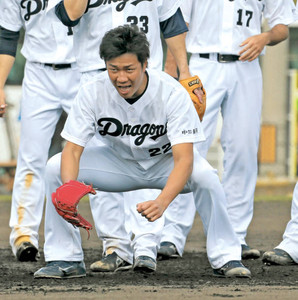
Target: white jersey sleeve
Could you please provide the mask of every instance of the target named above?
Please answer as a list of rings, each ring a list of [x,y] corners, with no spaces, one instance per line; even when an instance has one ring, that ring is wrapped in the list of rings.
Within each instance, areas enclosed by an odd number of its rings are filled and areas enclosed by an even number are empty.
[[[95,123],[95,116],[94,109],[96,105],[94,101],[96,98],[94,94],[94,90],[87,87],[91,85],[92,79],[89,84],[87,83],[81,86],[76,96],[72,105],[72,108],[65,123],[64,128],[61,134],[62,137],[67,140],[80,146],[85,147],[88,141],[94,136],[96,128]]]
[[[187,91],[183,87],[183,89],[178,88],[173,90],[167,102],[168,133],[167,134],[172,146],[177,144],[184,143],[194,143],[199,142],[205,140],[205,137],[199,121],[199,118],[192,102]]]
[[[291,24],[294,20],[295,8],[293,0],[278,0],[272,1],[266,1],[266,5],[264,9],[264,17],[267,19],[269,27],[272,28],[278,24],[282,24],[287,25]]]
[[[184,0],[183,3],[180,8],[181,8],[181,9],[185,22],[190,23],[191,15],[191,14],[193,10],[192,5],[193,7],[193,0]]]
[[[47,1],[28,1],[10,0],[8,1],[0,0],[0,26],[12,31],[19,31],[23,27],[25,31],[25,37],[21,52],[28,61],[43,63],[53,63],[57,64],[62,63],[71,63],[75,62],[75,59],[73,51],[73,43],[72,30],[62,24],[55,14],[54,10],[52,10],[48,13],[46,13]]]
[[[186,42],[188,52],[193,53],[212,53],[233,54],[238,55],[241,50],[239,46],[247,38],[261,33],[262,25],[262,19],[266,18],[271,28],[278,24],[283,24],[288,25],[294,21],[294,5],[292,0],[273,0],[243,1],[201,0],[183,0],[181,7],[185,20],[189,23],[189,32],[187,33]]]
[[[11,31],[17,32],[20,31],[23,26],[23,23],[21,13],[21,9],[19,4],[17,0],[3,1],[4,0],[0,1],[0,26],[1,26]]]
[[[172,1],[166,0],[156,0],[158,4],[158,10],[159,18],[159,22],[162,22],[168,19],[175,14],[177,10],[180,6],[183,0],[170,0]]]
[[[56,5],[62,1],[63,0],[49,0],[48,3],[47,11],[49,11],[54,8],[55,8]]]

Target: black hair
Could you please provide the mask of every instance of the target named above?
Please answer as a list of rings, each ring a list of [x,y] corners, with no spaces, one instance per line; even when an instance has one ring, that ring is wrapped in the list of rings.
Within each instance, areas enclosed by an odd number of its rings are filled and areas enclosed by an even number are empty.
[[[119,56],[127,53],[131,53],[136,55],[139,62],[143,65],[150,56],[149,43],[145,34],[139,30],[138,26],[128,25],[123,25],[115,28],[105,33],[100,46],[100,57],[106,62]]]

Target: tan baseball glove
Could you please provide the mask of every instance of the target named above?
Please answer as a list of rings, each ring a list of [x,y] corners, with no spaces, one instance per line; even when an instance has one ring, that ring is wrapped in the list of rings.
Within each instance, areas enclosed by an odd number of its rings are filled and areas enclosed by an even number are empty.
[[[202,122],[203,118],[206,108],[206,92],[201,81],[198,76],[193,76],[193,77],[185,79],[179,81],[182,85],[188,92],[194,105],[198,115]],[[202,103],[200,102],[198,97],[194,92],[195,89],[202,89],[203,92]]]

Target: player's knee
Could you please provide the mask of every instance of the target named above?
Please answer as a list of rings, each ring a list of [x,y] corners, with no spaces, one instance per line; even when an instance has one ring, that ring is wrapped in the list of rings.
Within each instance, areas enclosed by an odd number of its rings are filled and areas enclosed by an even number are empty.
[[[198,166],[198,168],[194,168],[193,172],[191,176],[191,181],[197,186],[199,186],[199,188],[208,189],[209,189],[215,186],[218,181],[219,183],[219,178],[217,172],[217,170],[211,167],[209,168],[200,169]]]
[[[47,181],[49,179],[57,176],[60,176],[60,169],[61,153],[55,155],[49,159],[46,166],[45,177]]]

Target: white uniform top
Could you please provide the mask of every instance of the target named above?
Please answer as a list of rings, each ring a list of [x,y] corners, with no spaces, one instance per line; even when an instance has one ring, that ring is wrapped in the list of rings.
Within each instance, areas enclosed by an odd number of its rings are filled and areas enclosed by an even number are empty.
[[[101,136],[102,141],[114,150],[116,154],[127,160],[137,161],[144,169],[148,169],[162,159],[164,155],[171,152],[171,145],[182,143],[196,143],[205,139],[197,114],[187,92],[180,83],[164,72],[150,69],[146,69],[149,75],[149,82],[145,93],[132,106],[120,96],[108,77],[107,71],[102,73],[96,78],[82,86],[74,102],[61,136],[69,141],[84,147],[97,130]]]
[[[72,63],[76,61],[73,53],[73,36],[71,31],[65,26],[61,22],[56,16],[53,9],[49,14],[45,14],[47,1],[45,0],[26,1],[14,0],[0,0],[0,26],[1,26],[11,31],[18,32],[23,27],[25,31],[25,37],[21,52],[28,61],[43,63],[53,63],[57,64],[62,63]]]
[[[105,63],[99,56],[99,46],[104,35],[107,31],[120,25],[127,24],[134,24],[139,26],[141,30],[145,32],[150,44],[150,58],[148,61],[150,68],[162,69],[163,56],[162,45],[160,37],[160,27],[159,22],[164,21],[173,16],[182,2],[182,0],[137,0],[113,1],[91,0],[87,11],[80,20],[78,25],[73,27],[74,35],[74,50],[80,72],[85,72],[105,68]],[[49,10],[59,2],[61,0],[50,0],[49,6]]]
[[[181,7],[186,22],[190,23],[189,30],[186,40],[188,53],[212,53],[233,54],[238,55],[241,49],[239,46],[244,40],[251,36],[256,35],[261,33],[262,20],[263,16],[267,20],[270,27],[271,28],[278,24],[283,24],[288,25],[294,21],[293,13],[295,9],[293,0],[239,0],[235,1],[227,0],[183,0]],[[200,16],[195,18],[191,16]]]

